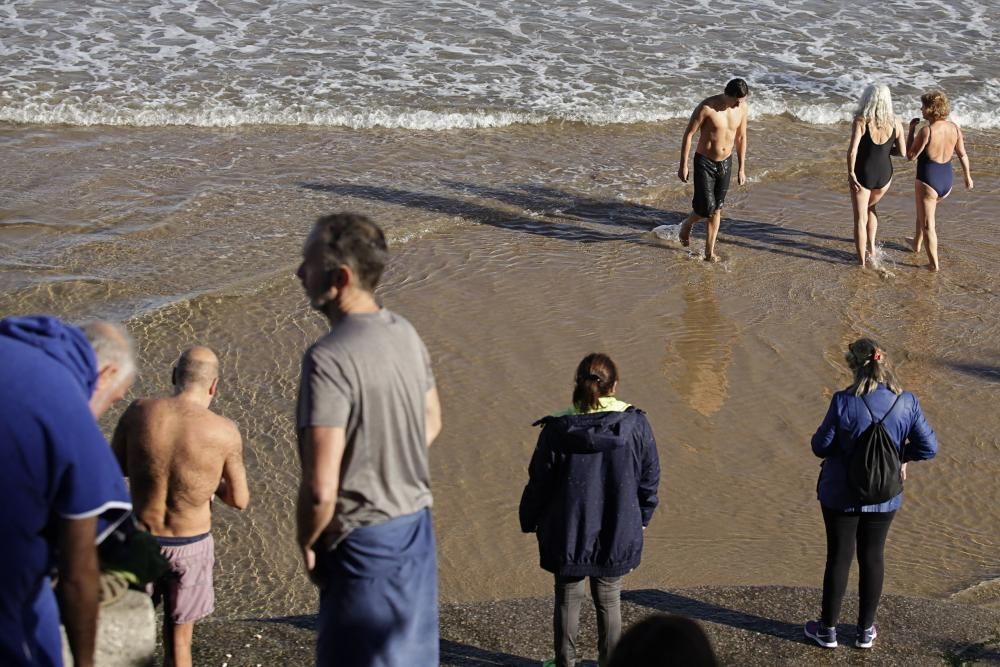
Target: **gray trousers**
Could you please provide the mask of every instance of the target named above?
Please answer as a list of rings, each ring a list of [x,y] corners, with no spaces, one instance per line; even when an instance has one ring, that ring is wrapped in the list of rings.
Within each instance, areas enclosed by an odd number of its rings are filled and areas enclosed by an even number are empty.
[[[578,631],[581,606],[585,596],[584,577],[565,577],[555,576],[554,633],[554,645],[557,667],[576,667],[576,639]],[[621,634],[620,592],[623,576],[617,577],[590,577],[591,594],[597,613],[599,664],[604,667],[607,663],[611,653]]]

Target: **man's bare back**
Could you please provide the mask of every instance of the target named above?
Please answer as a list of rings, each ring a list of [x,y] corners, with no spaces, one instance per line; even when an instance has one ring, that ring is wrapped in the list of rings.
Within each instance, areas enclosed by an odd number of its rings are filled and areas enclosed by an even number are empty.
[[[193,536],[208,532],[211,527],[211,501],[216,494],[230,506],[242,509],[250,502],[242,456],[242,441],[235,423],[210,411],[207,406],[215,392],[217,374],[206,383],[190,382],[178,386],[175,372],[176,395],[167,398],[141,399],[132,403],[121,418],[114,434],[113,448],[129,480],[136,513],[154,535],[172,537]],[[211,359],[217,369],[214,355],[206,348],[194,348],[190,351],[206,350],[205,359]]]

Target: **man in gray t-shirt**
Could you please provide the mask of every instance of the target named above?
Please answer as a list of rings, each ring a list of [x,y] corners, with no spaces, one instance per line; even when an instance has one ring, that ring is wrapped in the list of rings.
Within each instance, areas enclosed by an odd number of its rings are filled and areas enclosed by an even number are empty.
[[[312,306],[327,316],[332,329],[304,354],[297,412],[297,425],[302,471],[297,510],[298,540],[309,576],[320,587],[320,613],[317,664],[432,667],[438,665],[438,628],[436,553],[430,515],[431,499],[427,449],[441,430],[440,406],[427,351],[410,322],[377,304],[373,292],[389,257],[383,233],[368,217],[339,213],[319,219],[306,241],[298,274]]]

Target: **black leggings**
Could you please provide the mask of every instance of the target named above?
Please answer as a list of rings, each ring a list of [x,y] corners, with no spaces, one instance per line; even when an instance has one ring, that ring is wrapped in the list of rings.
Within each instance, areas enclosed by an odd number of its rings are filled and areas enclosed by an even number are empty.
[[[884,546],[895,512],[884,512],[847,513],[826,508],[822,508],[827,538],[827,557],[823,585],[822,608],[822,624],[827,627],[835,627],[838,621],[841,606],[846,590],[852,558],[857,544],[857,557],[859,564],[859,609],[858,626],[867,629],[873,624],[881,595],[884,577]]]

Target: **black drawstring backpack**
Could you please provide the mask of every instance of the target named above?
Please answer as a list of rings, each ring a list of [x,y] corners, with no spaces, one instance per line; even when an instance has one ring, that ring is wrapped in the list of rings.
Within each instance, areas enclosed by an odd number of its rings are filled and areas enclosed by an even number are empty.
[[[853,451],[849,458],[847,474],[852,493],[862,505],[878,504],[889,500],[903,491],[900,451],[885,428],[884,421],[893,410],[901,395],[900,393],[890,408],[880,420],[876,420],[865,398],[861,397],[872,419],[871,425],[863,431],[855,441]]]

